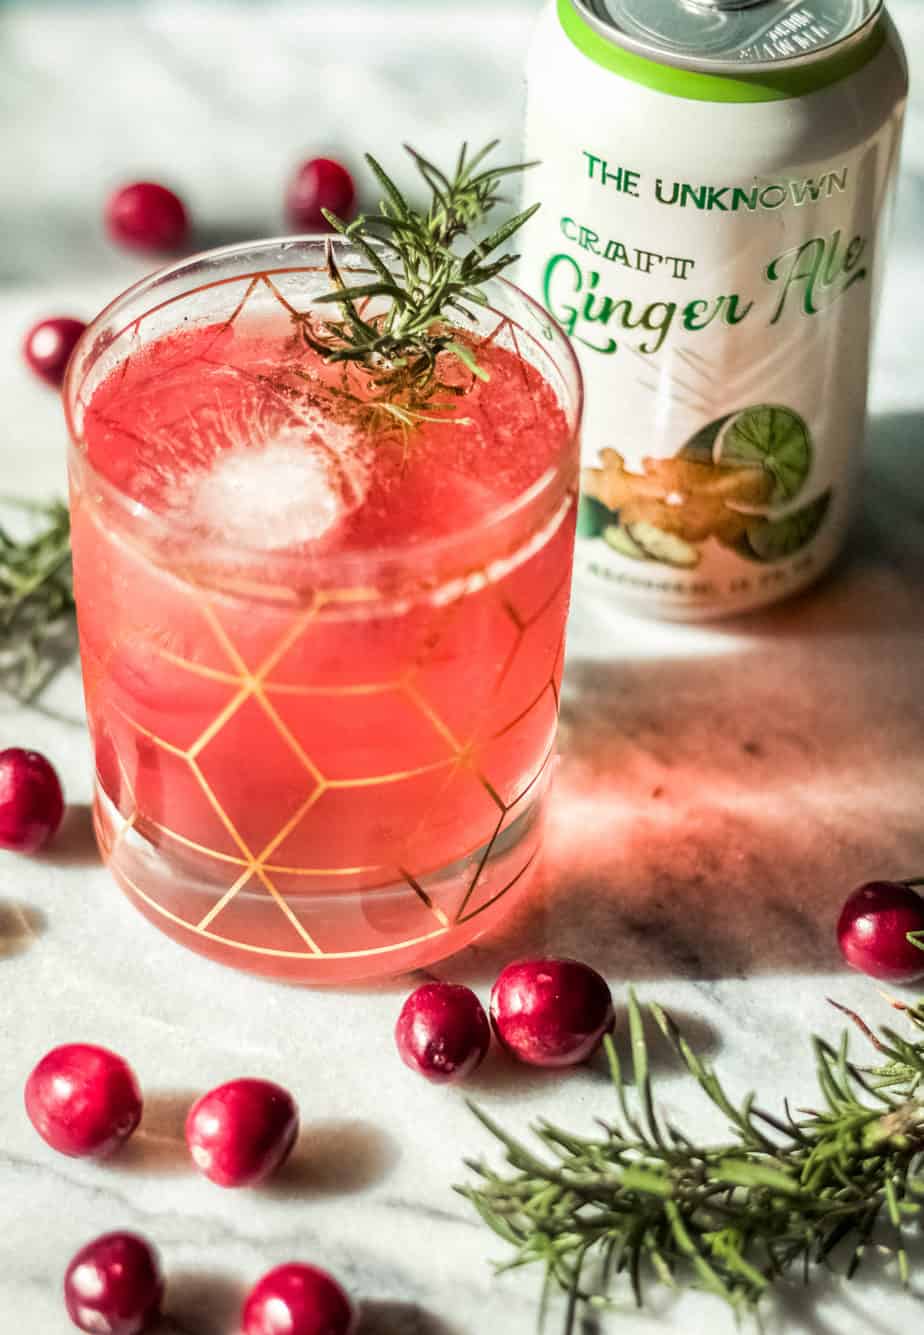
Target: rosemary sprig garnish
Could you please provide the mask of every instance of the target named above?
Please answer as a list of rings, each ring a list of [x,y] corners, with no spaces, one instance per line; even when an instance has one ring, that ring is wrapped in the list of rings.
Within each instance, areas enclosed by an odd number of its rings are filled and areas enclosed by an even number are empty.
[[[437,358],[441,352],[451,352],[476,376],[485,377],[470,346],[452,330],[453,316],[472,324],[475,318],[471,308],[488,304],[482,287],[519,257],[511,253],[497,253],[540,206],[533,205],[505,221],[487,236],[460,251],[457,244],[500,203],[503,180],[533,164],[483,165],[500,141],[493,141],[473,155],[463,143],[454,170],[448,174],[413,149],[406,146],[432,197],[426,209],[415,209],[375,157],[365,157],[384,193],[377,213],[359,216],[349,225],[329,212],[325,214],[334,229],[350,241],[368,265],[371,281],[348,285],[330,246],[327,264],[335,288],[316,301],[339,306],[343,318],[318,324],[303,322],[302,333],[306,343],[332,362],[353,363],[371,372],[383,406],[417,416],[439,391],[448,389],[437,380]]]
[[[374,157],[366,157],[384,192],[378,213],[346,223],[328,213],[332,227],[349,239],[369,267],[373,280],[349,286],[330,246],[327,265],[335,288],[317,301],[339,307],[342,319],[318,320],[317,314],[294,316],[300,338],[328,361],[365,373],[361,395],[346,378],[339,386],[319,387],[313,376],[305,376],[325,410],[355,422],[372,433],[397,432],[404,441],[421,422],[450,420],[464,426],[469,420],[453,411],[465,388],[439,380],[437,360],[442,351],[454,354],[475,377],[486,378],[469,343],[452,326],[453,316],[474,324],[473,307],[488,303],[482,287],[518,257],[499,251],[539,206],[530,207],[507,220],[482,240],[460,251],[458,243],[502,201],[502,181],[531,164],[485,166],[498,141],[470,156],[465,144],[450,175],[412,149],[407,148],[432,197],[424,210],[414,208]],[[42,505],[1,497],[0,503],[32,511],[44,525],[24,540],[0,526],[0,689],[22,700],[33,699],[47,682],[72,644],[73,603],[68,513],[63,502]]]
[[[0,524],[0,689],[22,701],[33,700],[73,647],[73,595],[71,571],[70,528],[67,506],[61,500],[45,504],[2,496],[0,505],[28,512],[35,520],[27,537],[16,537]]]
[[[480,1183],[458,1188],[493,1231],[514,1248],[514,1257],[500,1270],[536,1264],[545,1268],[544,1298],[556,1286],[567,1295],[564,1332],[575,1332],[582,1308],[606,1306],[623,1274],[641,1306],[649,1282],[696,1285],[724,1299],[738,1315],[753,1311],[778,1279],[795,1270],[808,1279],[813,1266],[842,1260],[851,1278],[869,1250],[874,1230],[883,1227],[902,1282],[908,1282],[909,1264],[904,1244],[905,1226],[919,1214],[924,1193],[924,1100],[918,1096],[924,1073],[924,1040],[910,1041],[885,1027],[878,1036],[849,1011],[886,1063],[869,1072],[850,1061],[846,1034],[837,1049],[815,1037],[819,1109],[775,1116],[759,1109],[750,1095],[738,1106],[661,1007],[651,1004],[647,1010],[689,1071],[730,1124],[730,1139],[713,1145],[700,1144],[656,1113],[642,1013],[633,993],[628,1008],[633,1065],[632,1096],[613,1041],[605,1041],[619,1113],[596,1138],[579,1137],[543,1121],[534,1130],[543,1151],[534,1151],[512,1137],[474,1104],[473,1111],[504,1147],[512,1173],[498,1173],[481,1163],[468,1161]],[[899,1007],[919,1030],[924,1031],[924,1007]]]

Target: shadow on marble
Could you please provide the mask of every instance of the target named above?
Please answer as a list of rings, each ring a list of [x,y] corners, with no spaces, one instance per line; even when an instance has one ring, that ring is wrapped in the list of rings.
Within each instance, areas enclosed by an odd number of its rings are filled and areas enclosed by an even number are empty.
[[[710,638],[678,626],[668,654],[646,655],[644,638],[619,662],[581,656],[592,637],[595,608],[583,605],[566,673],[561,728],[562,761],[551,798],[544,859],[533,891],[498,928],[459,956],[452,969],[453,979],[487,984],[512,957],[549,952],[583,958],[613,979],[687,978],[705,980],[778,972],[817,973],[840,968],[833,927],[844,895],[865,878],[917,876],[924,868],[924,838],[917,795],[924,780],[924,717],[920,689],[924,658],[924,495],[908,481],[893,483],[908,519],[888,519],[880,464],[863,523],[874,535],[859,545],[830,584]],[[912,562],[916,578],[895,579],[894,566]]]
[[[912,484],[918,502],[924,505],[924,459],[920,447],[924,439],[924,409],[901,412],[878,413],[871,418],[868,435],[867,449],[874,471],[878,473],[894,464],[902,469],[908,482]]]
[[[399,1159],[398,1143],[374,1124],[356,1119],[305,1123],[293,1153],[279,1172],[259,1188],[262,1195],[283,1198],[298,1196],[308,1198],[351,1194],[362,1191],[386,1178]]]
[[[708,1021],[683,1009],[670,1006],[664,1008],[676,1024],[694,1052],[710,1062],[720,1051],[722,1046],[719,1031]],[[649,1068],[653,1076],[687,1073],[682,1060],[661,1033],[653,1019],[644,1011],[644,1020],[649,1052]],[[629,1035],[628,1013],[625,1007],[617,1005],[613,1037],[623,1073],[631,1081],[632,1057]],[[608,1083],[611,1079],[606,1054],[601,1048],[591,1058],[590,1066]]]
[[[164,1317],[151,1329],[150,1335],[226,1335],[237,1330],[241,1308],[246,1294],[246,1288],[238,1280],[221,1273],[205,1271],[187,1272],[179,1271],[168,1276]]]
[[[692,1278],[688,1273],[683,1284],[671,1289],[659,1283],[652,1272],[642,1272],[646,1331],[663,1325],[665,1332],[683,1329],[694,1335],[738,1335],[745,1330],[765,1335],[843,1335],[844,1330],[863,1331],[863,1335],[903,1335],[910,1328],[907,1320],[891,1317],[883,1296],[898,1297],[901,1292],[895,1257],[870,1246],[863,1267],[852,1282],[843,1274],[847,1258],[843,1250],[836,1254],[834,1270],[813,1265],[808,1285],[803,1283],[796,1269],[787,1280],[778,1282],[760,1305],[760,1321],[736,1320],[732,1311],[721,1299],[704,1296],[697,1323],[678,1325],[678,1311]],[[634,1329],[635,1306],[627,1276],[621,1276],[611,1289],[611,1317],[586,1311],[578,1324],[579,1335],[609,1335]],[[912,1277],[924,1261],[924,1238],[910,1230],[906,1240]],[[550,1332],[559,1331],[566,1301],[560,1294],[552,1299],[548,1324]],[[887,1228],[874,1235],[883,1244],[889,1241]],[[912,1282],[911,1301],[919,1301],[922,1295]]]
[[[400,1157],[396,1141],[373,1124],[357,1120],[303,1123],[296,1147],[283,1167],[267,1182],[256,1188],[262,1195],[279,1198],[332,1196],[357,1193],[384,1179]],[[171,1175],[195,1174],[184,1135],[186,1115],[202,1091],[157,1092],[146,1096],[141,1126],[117,1155],[103,1165],[114,1172]]]
[[[859,1301],[865,1290],[865,1280],[858,1278],[849,1283],[842,1275],[815,1269],[809,1284],[805,1285],[795,1278],[776,1284],[772,1297],[765,1298],[760,1307],[760,1325],[746,1320],[737,1323],[732,1312],[720,1298],[710,1298],[704,1303],[699,1322],[684,1329],[704,1335],[735,1335],[742,1330],[759,1330],[762,1335],[843,1335],[844,1329],[863,1330],[864,1335],[904,1335],[906,1325],[871,1315],[871,1307],[882,1309],[882,1303],[868,1297],[866,1302]],[[579,1335],[606,1335],[624,1329],[631,1331],[636,1310],[626,1278],[611,1291],[613,1302],[611,1319],[586,1311],[578,1325]],[[644,1284],[645,1330],[654,1329],[655,1322],[667,1332],[677,1330],[677,1309],[683,1299],[683,1288],[669,1290],[650,1276]],[[553,1300],[550,1310],[549,1329],[553,1332],[561,1328],[555,1321],[564,1313],[565,1300],[560,1296]],[[880,1267],[876,1278],[881,1282],[885,1278]],[[892,1280],[899,1290],[892,1263]]]
[[[602,972],[611,982],[683,978],[704,981],[776,972],[827,973],[842,967],[832,930],[843,896],[860,880],[873,878],[882,868],[869,853],[861,862],[844,851],[840,873],[820,872],[814,884],[807,886],[812,854],[807,831],[794,841],[790,858],[765,842],[759,819],[714,812],[678,813],[675,833],[653,829],[643,817],[615,849],[601,850],[596,862],[585,847],[576,866],[561,863],[560,849],[550,848],[540,880],[530,899],[489,935],[455,958],[447,974],[452,980],[486,988],[512,958],[550,953],[582,959]],[[769,870],[775,856],[780,866]]]
[[[357,1335],[462,1335],[461,1329],[444,1321],[414,1304],[388,1301],[368,1301],[362,1303]]]
[[[89,803],[73,803],[67,805],[61,826],[48,847],[35,855],[37,860],[56,866],[70,866],[99,865],[101,860],[93,829],[92,808]]]
[[[85,728],[86,722],[79,685],[75,692],[71,678],[75,677],[79,683],[79,665],[77,655],[77,634],[75,621],[65,619],[58,630],[44,642],[42,652],[45,669],[41,683],[25,699],[19,698],[19,676],[10,668],[0,668],[0,713],[8,713],[17,720],[17,725],[21,727],[31,714],[74,729]],[[49,701],[56,699],[69,707],[61,709]]]
[[[0,959],[7,958],[22,954],[29,950],[46,929],[47,919],[43,913],[30,905],[14,900],[0,900]]]
[[[482,1095],[520,1094],[559,1085],[568,1075],[567,1071],[545,1070],[525,1065],[508,1055],[495,1039],[492,1043],[482,1064],[464,1083],[464,1093],[477,1101]],[[453,981],[461,981],[468,975],[462,969],[457,980],[455,967],[446,969],[447,979],[451,972]]]
[[[190,1108],[203,1091],[159,1091],[145,1095],[141,1125],[117,1155],[103,1163],[105,1168],[116,1172],[164,1175],[194,1174],[195,1170],[190,1158],[184,1135],[185,1120]]]
[[[851,1282],[846,1279],[844,1272],[849,1254],[842,1249],[836,1255],[833,1270],[813,1269],[809,1286],[802,1284],[795,1278],[776,1287],[773,1299],[764,1306],[763,1335],[841,1335],[845,1328],[864,1331],[864,1335],[899,1335],[908,1328],[905,1322],[897,1323],[887,1315],[882,1320],[875,1314],[886,1310],[882,1298],[884,1290],[897,1296],[902,1292],[894,1255],[872,1246],[867,1248],[863,1266]],[[910,1272],[913,1277],[924,1262],[924,1237],[909,1228],[906,1238]],[[889,1242],[888,1229],[882,1228],[873,1236],[886,1246]],[[911,1296],[919,1303],[922,1296],[920,1289],[912,1283]],[[875,1297],[868,1292],[871,1285],[876,1285]]]
[[[505,1052],[498,1042],[494,1041],[482,1065],[465,1083],[465,1093],[476,1100],[483,1095],[520,1094],[562,1084],[579,1073],[609,1087],[611,1080],[607,1058],[601,1047],[588,1061],[575,1068],[545,1070],[524,1065]],[[718,1052],[720,1045],[718,1030],[706,1021],[685,1011],[670,1008],[670,1013],[695,1051],[703,1057],[710,1058]],[[650,1068],[654,1074],[680,1073],[683,1068],[679,1059],[652,1023],[648,1028]],[[625,1007],[617,1006],[613,1034],[622,1068],[631,1076],[632,1064]]]

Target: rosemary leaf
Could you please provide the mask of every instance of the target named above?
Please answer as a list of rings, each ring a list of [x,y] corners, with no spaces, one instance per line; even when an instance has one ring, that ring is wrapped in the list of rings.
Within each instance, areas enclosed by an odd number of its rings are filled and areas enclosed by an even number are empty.
[[[414,208],[379,161],[367,154],[367,163],[384,193],[377,212],[361,216],[348,224],[331,213],[324,214],[337,232],[351,240],[378,280],[348,285],[328,248],[328,265],[335,287],[315,300],[320,304],[339,306],[343,318],[325,321],[320,330],[302,330],[307,342],[332,362],[348,362],[367,368],[383,391],[378,401],[418,413],[442,389],[437,368],[439,353],[454,354],[476,378],[480,372],[474,350],[456,336],[449,322],[450,313],[471,320],[470,305],[486,305],[482,287],[517,259],[514,254],[495,254],[534,214],[537,204],[507,219],[479,242],[471,242],[467,250],[459,250],[458,243],[485,220],[501,199],[499,189],[503,180],[533,164],[511,164],[498,167],[482,166],[497,146],[493,141],[471,157],[464,143],[451,176],[411,147],[405,146],[431,196],[426,209]],[[361,315],[356,303],[374,301],[373,313]]]
[[[651,1005],[649,1013],[707,1097],[730,1121],[731,1142],[702,1143],[659,1120],[654,1108],[648,1042],[641,1008],[632,992],[627,1005],[635,1084],[631,1101],[613,1040],[604,1040],[617,1104],[615,1122],[603,1124],[604,1136],[591,1138],[542,1123],[534,1130],[556,1161],[548,1164],[472,1105],[474,1113],[507,1150],[507,1174],[479,1167],[479,1184],[459,1189],[514,1251],[513,1266],[543,1266],[543,1313],[555,1287],[565,1296],[563,1331],[571,1335],[587,1312],[613,1301],[623,1274],[641,1304],[648,1279],[666,1286],[695,1285],[723,1299],[737,1315],[754,1310],[778,1281],[794,1270],[809,1278],[814,1267],[834,1264],[840,1252],[848,1279],[858,1271],[879,1224],[887,1229],[899,1281],[908,1284],[911,1266],[904,1232],[920,1215],[924,1193],[924,1103],[916,1096],[924,1066],[924,1036],[909,1040],[886,1028],[877,1035],[851,1011],[847,1013],[888,1063],[865,1074],[850,1061],[846,1034],[836,1049],[820,1037],[813,1040],[822,1110],[793,1115],[787,1100],[783,1117],[757,1111],[752,1094],[736,1105],[663,1008]],[[917,1031],[924,1031],[924,1005],[894,1004]]]
[[[490,376],[483,368],[479,366],[472,350],[464,344],[454,340],[446,344],[446,350],[454,353],[458,358],[476,377],[485,382],[489,380]]]

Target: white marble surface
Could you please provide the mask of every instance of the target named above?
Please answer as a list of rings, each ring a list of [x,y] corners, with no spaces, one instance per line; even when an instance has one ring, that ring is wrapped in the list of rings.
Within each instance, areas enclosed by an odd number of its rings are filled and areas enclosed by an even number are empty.
[[[72,809],[54,851],[33,861],[0,855],[0,1325],[2,1335],[66,1335],[59,1280],[72,1251],[95,1233],[128,1225],[156,1239],[170,1276],[168,1332],[233,1335],[240,1292],[271,1264],[298,1256],[330,1267],[366,1301],[362,1335],[529,1335],[535,1329],[537,1275],[493,1280],[488,1260],[505,1254],[452,1191],[464,1156],[492,1150],[456,1092],[427,1087],[397,1061],[390,1030],[408,983],[340,993],[294,991],[231,973],[182,952],[137,917],[99,866],[88,825],[90,766],[75,669],[56,682],[41,711],[0,707],[0,744],[40,747],[59,765]],[[514,954],[537,947],[584,956],[604,969],[620,1002],[627,982],[672,1007],[741,1093],[757,1086],[764,1104],[814,1088],[805,1030],[840,1031],[826,994],[885,1019],[875,986],[840,969],[831,931],[840,899],[867,876],[924,874],[924,391],[919,366],[924,334],[924,96],[912,101],[896,239],[877,360],[866,507],[845,560],[825,585],[794,603],[719,630],[642,627],[579,602],[572,625],[561,766],[546,883],[518,919],[438,972],[487,992],[494,973]],[[534,4],[520,0],[494,5],[180,5],[178,0],[94,12],[75,5],[0,8],[0,480],[2,487],[57,492],[63,485],[63,428],[56,402],[20,368],[17,345],[28,321],[52,309],[89,314],[142,267],[110,251],[96,232],[96,207],[110,180],[140,171],[169,174],[189,193],[208,240],[272,230],[278,219],[278,179],[302,150],[329,146],[351,155],[411,136],[436,151],[467,134],[517,133],[522,46]],[[80,1039],[109,1044],[132,1060],[149,1095],[144,1125],[127,1153],[106,1168],[57,1157],[36,1138],[22,1111],[21,1088],[30,1066],[51,1044]],[[189,1171],[177,1134],[191,1094],[241,1073],[262,1074],[290,1085],[302,1104],[304,1132],[294,1165],[270,1191],[223,1193]],[[898,1335],[921,1324],[921,1305],[881,1273],[860,1284],[786,1290],[768,1314],[769,1331],[811,1335]],[[580,1127],[609,1107],[605,1079],[593,1070],[549,1079],[493,1059],[473,1087],[478,1099],[513,1128],[540,1114]],[[627,1303],[606,1330],[722,1335],[733,1323],[712,1299],[692,1294],[638,1316]],[[722,1128],[667,1059],[658,1062],[663,1106],[707,1133]],[[898,0],[893,8],[914,57],[924,58],[924,5]]]

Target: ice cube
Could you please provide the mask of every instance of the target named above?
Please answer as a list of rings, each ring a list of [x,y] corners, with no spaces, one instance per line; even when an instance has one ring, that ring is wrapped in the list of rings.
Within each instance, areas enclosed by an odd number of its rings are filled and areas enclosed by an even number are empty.
[[[276,551],[316,541],[364,500],[369,476],[352,433],[340,426],[306,421],[286,427],[269,441],[236,443],[216,455],[210,467],[189,472],[168,496],[168,510],[199,531],[259,550]]]

